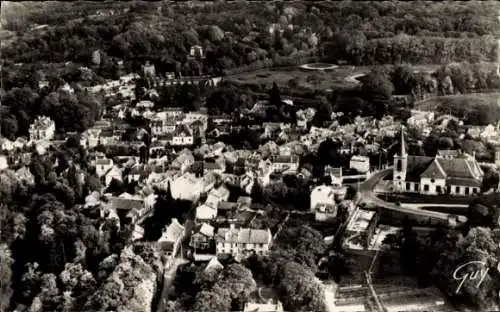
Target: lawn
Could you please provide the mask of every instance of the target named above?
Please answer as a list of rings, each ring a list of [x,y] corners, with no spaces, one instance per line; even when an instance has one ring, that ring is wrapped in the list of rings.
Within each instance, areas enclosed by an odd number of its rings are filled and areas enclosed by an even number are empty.
[[[458,95],[441,96],[429,99],[416,104],[415,108],[420,110],[435,111],[441,114],[450,114],[463,119],[466,124],[477,125],[486,125],[492,123],[496,123],[500,118],[500,92],[493,92],[491,93],[477,93]]]
[[[295,85],[290,81],[295,81],[298,88],[317,89],[325,90],[335,88],[353,88],[358,84],[344,80],[346,77],[358,73],[359,71],[351,66],[343,66],[334,70],[326,72],[318,71],[309,71],[298,68],[275,68],[263,69],[255,71],[233,75],[226,78],[229,81],[242,84],[263,84],[268,86],[273,84],[274,81],[281,87],[289,87]]]
[[[358,67],[347,65],[345,66],[340,66],[332,70],[326,71],[317,71],[305,70],[298,67],[276,68],[270,68],[232,75],[225,78],[227,80],[239,84],[263,84],[268,86],[275,82],[281,87],[288,87],[313,89],[318,90],[338,89],[340,90],[351,89],[359,85],[351,78],[370,72],[373,66],[362,66]],[[414,65],[413,68],[417,71],[427,72],[436,70],[440,65]],[[291,83],[294,79],[296,86]]]

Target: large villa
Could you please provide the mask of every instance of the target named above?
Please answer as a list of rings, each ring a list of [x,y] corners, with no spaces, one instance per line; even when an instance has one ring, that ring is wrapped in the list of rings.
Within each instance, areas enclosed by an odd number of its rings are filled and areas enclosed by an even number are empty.
[[[463,195],[475,194],[480,192],[484,174],[474,156],[455,150],[444,150],[438,151],[437,157],[419,156],[407,155],[403,131],[401,131],[401,148],[400,153],[394,156],[393,183],[396,191],[403,192],[414,192],[423,194],[436,195],[440,194]]]

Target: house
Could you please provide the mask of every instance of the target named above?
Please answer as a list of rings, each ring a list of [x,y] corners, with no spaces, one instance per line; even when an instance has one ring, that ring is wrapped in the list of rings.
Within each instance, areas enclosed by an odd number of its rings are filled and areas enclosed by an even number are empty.
[[[144,165],[136,165],[131,168],[129,172],[128,171],[127,179],[129,183],[133,181],[138,182],[140,182],[148,178],[148,177],[152,170],[148,166]]]
[[[248,302],[244,305],[244,309],[243,312],[283,312],[284,310],[282,305],[280,301],[277,301],[277,303],[271,303],[273,302],[267,303],[260,303]]]
[[[291,155],[287,156],[278,155],[274,155],[270,157],[270,158],[272,165],[272,170],[276,172],[281,172],[290,174],[294,174],[298,171],[299,165],[299,157]]]
[[[184,111],[182,107],[166,107],[163,113],[166,117],[173,117],[178,119],[182,119],[184,115]]]
[[[416,192],[433,195],[441,194],[466,195],[475,194],[479,193],[482,183],[484,174],[478,163],[474,157],[464,154],[454,158],[433,157],[408,155],[406,151],[406,145],[404,138],[403,131],[401,131],[401,143],[400,152],[394,156],[393,183],[396,190],[402,192]]]
[[[311,192],[310,197],[310,206],[311,212],[315,212],[317,210],[317,206],[320,205],[334,205],[335,203],[335,196],[336,192],[332,186],[323,185],[319,185],[314,188]]]
[[[412,127],[420,130],[433,123],[435,119],[435,113],[426,111],[411,110],[411,115],[412,116],[407,119],[407,126]]]
[[[325,176],[329,176],[331,179],[331,184],[334,185],[339,185],[341,186],[343,182],[342,168],[341,167],[335,168],[328,165],[325,168]]]
[[[363,156],[352,156],[351,160],[350,161],[350,169],[354,169],[358,171],[358,172],[362,174],[367,173],[370,171],[370,162],[369,157]]]
[[[147,100],[142,100],[144,101],[139,101],[136,105],[137,108],[145,109],[149,109],[153,108],[155,104],[151,101]]]
[[[9,167],[8,164],[7,157],[4,155],[0,155],[0,170],[3,170],[8,168]]]
[[[226,186],[222,185],[218,186],[220,187],[214,188],[213,188],[208,192],[206,201],[205,202],[212,205],[212,206],[217,207],[217,204],[222,201],[228,201],[230,194],[230,193]]]
[[[194,230],[194,234],[191,237],[189,245],[190,246],[196,249],[208,249],[210,246],[210,242],[213,240],[214,236],[214,227],[206,223],[202,223],[198,228]]]
[[[175,256],[182,241],[185,235],[185,230],[184,226],[180,224],[176,218],[173,218],[170,225],[166,229],[158,241],[158,245],[161,251],[165,252],[169,255]]]
[[[193,155],[191,151],[187,149],[184,149],[179,153],[177,157],[172,163],[170,166],[173,169],[179,170],[183,173],[193,165],[195,161]]]
[[[216,179],[213,174],[208,174],[198,179],[193,173],[185,173],[180,176],[175,178],[171,183],[171,187],[172,197],[175,199],[182,199],[194,201],[198,200],[201,194],[207,192],[215,185]]]
[[[438,150],[437,153],[436,158],[453,159],[460,157],[461,153],[459,150]]]
[[[141,217],[144,212],[144,204],[142,199],[138,198],[123,198],[111,196],[107,198],[107,204],[102,208],[107,211],[112,210],[117,212],[121,211],[125,212],[127,218],[130,223],[134,223],[139,217]]]
[[[315,215],[315,220],[318,221],[326,221],[331,220],[335,218],[337,214],[337,205],[335,204],[330,204],[322,203],[317,205],[316,206],[314,211]]]
[[[207,221],[215,219],[217,215],[217,204],[215,204],[215,206],[210,203],[204,203],[196,208],[195,220],[200,221]]]
[[[272,242],[272,235],[269,229],[265,230],[248,228],[242,228],[236,229],[233,223],[229,228],[219,228],[215,237],[217,254],[231,254],[235,257],[244,257],[248,255],[252,252],[261,255],[267,254],[268,251]]]
[[[172,133],[174,133],[176,129],[179,122],[175,116],[168,116],[164,118],[159,118],[157,117],[153,118],[150,122],[150,126],[152,135],[158,136],[167,134]]]
[[[113,160],[109,159],[102,155],[98,156],[96,156],[95,163],[96,173],[98,177],[101,177],[105,175],[114,165]]]
[[[195,58],[204,58],[203,48],[199,45],[193,45],[195,46],[191,46],[189,56]]]
[[[194,137],[192,131],[187,126],[183,125],[178,125],[180,126],[177,126],[175,131],[173,135],[172,142],[171,144],[174,146],[186,146],[193,145],[194,143]]]
[[[206,174],[212,172],[220,175],[224,173],[226,168],[225,167],[225,163],[221,162],[212,162],[204,161],[203,164],[203,173]]]
[[[46,140],[50,140],[54,137],[55,131],[55,125],[54,121],[47,117],[43,116],[38,116],[35,120],[30,126],[29,131],[30,139],[31,141]]]
[[[481,133],[484,131],[485,127],[481,126],[471,126],[467,127],[466,135],[467,135],[473,138],[474,139],[478,139],[481,137]]]
[[[153,78],[156,76],[155,69],[155,68],[154,64],[150,64],[150,62],[148,61],[146,61],[146,64],[142,66],[142,69],[144,76],[151,78]]]
[[[111,182],[113,179],[122,182],[123,180],[123,170],[116,166],[112,166],[104,175],[104,177],[103,179],[106,186],[109,186]]]

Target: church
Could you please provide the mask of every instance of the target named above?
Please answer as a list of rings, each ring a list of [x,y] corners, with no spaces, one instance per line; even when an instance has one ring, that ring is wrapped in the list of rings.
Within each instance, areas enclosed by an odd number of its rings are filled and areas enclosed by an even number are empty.
[[[409,192],[432,195],[446,194],[467,196],[465,195],[476,194],[480,192],[484,174],[478,163],[474,157],[456,150],[440,150],[435,157],[407,155],[406,145],[402,128],[401,133],[401,148],[399,153],[394,156],[393,179],[393,184],[396,192]]]

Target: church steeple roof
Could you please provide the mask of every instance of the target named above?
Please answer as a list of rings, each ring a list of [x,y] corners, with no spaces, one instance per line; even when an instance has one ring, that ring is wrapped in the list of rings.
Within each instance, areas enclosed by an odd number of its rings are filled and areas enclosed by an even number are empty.
[[[402,157],[407,156],[406,148],[406,144],[404,138],[404,128],[405,127],[401,126],[401,145],[400,156]]]

